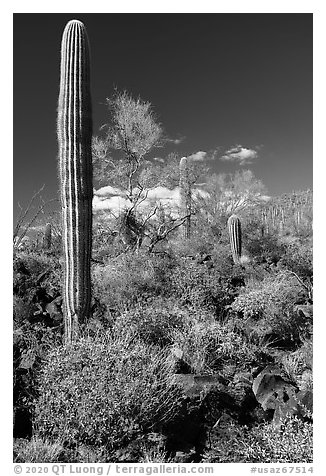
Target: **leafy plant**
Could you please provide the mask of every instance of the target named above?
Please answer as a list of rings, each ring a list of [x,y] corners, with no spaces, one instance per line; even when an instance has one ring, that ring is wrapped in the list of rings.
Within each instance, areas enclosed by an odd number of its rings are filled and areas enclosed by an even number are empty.
[[[281,463],[312,463],[313,459],[313,431],[312,424],[294,417],[284,420],[281,429],[276,428],[273,424],[268,423],[264,423],[251,428],[241,426],[231,421],[224,429],[222,439],[217,430],[215,439],[209,450],[205,454],[203,458],[203,462],[208,463]]]
[[[62,461],[62,454],[64,453],[64,449],[60,440],[53,442],[46,439],[42,439],[37,437],[33,437],[29,440],[25,439],[18,439],[14,440],[13,451],[14,449],[14,463],[52,463]]]
[[[54,438],[60,437],[67,445],[84,444],[98,447],[104,445],[111,450],[119,448],[141,433],[151,430],[172,418],[178,407],[179,393],[174,386],[172,376],[172,364],[166,353],[152,346],[145,346],[134,334],[122,333],[105,334],[94,339],[84,338],[68,347],[59,347],[50,354],[38,377],[40,396],[36,406],[35,421],[35,431],[41,438],[50,435]]]

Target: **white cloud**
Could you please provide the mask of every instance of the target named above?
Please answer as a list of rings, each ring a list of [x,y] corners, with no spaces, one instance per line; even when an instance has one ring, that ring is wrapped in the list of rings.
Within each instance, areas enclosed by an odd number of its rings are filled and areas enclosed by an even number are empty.
[[[113,212],[118,212],[122,210],[128,206],[129,204],[128,200],[120,196],[113,196],[104,198],[100,198],[98,195],[94,195],[93,198],[93,202],[92,204],[93,208],[93,212],[97,213],[95,212],[102,210],[109,210]]]
[[[108,210],[114,213],[118,213],[124,209],[130,207],[130,202],[123,196],[123,192],[109,186],[100,189],[94,192],[93,201],[93,212]],[[167,206],[171,211],[172,213],[177,214],[180,203],[180,192],[179,187],[172,189],[166,188],[168,187],[159,186],[148,191],[147,198],[138,206],[142,211],[149,207],[153,207],[155,202],[160,202],[163,206]],[[201,189],[196,187],[193,191],[194,195],[198,194],[205,197],[208,193]],[[115,195],[111,192],[116,192],[118,191],[121,193]]]
[[[167,139],[167,141],[176,145],[178,145],[182,143],[186,138],[185,136],[181,136],[180,134],[180,136],[174,139]]]
[[[104,186],[98,190],[94,190],[94,196],[101,197],[115,196],[117,195],[121,196],[123,193],[120,188],[109,186]]]
[[[158,200],[162,199],[169,200],[174,200],[179,197],[179,192],[178,188],[172,189],[172,190],[162,186],[159,186],[148,191],[148,199],[154,199]]]
[[[256,150],[247,148],[242,146],[243,145],[238,145],[234,146],[225,152],[223,156],[220,157],[220,160],[226,161],[237,162],[241,165],[249,164],[253,162],[252,161],[258,157],[258,154]]]
[[[153,158],[153,160],[157,162],[164,163],[165,162],[163,158],[157,157]]]
[[[199,151],[195,153],[189,156],[188,155],[188,159],[192,160],[193,161],[202,161],[206,158],[207,154],[207,152],[203,151]]]

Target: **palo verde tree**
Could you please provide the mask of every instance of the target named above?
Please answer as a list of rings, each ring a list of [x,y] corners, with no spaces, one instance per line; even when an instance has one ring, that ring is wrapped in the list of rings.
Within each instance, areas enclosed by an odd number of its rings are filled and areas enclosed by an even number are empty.
[[[169,224],[164,224],[164,232],[161,226],[157,236],[153,237],[153,226],[149,226],[161,205],[154,200],[150,201],[149,192],[158,187],[166,186],[173,181],[173,175],[178,182],[178,160],[169,160],[163,164],[150,158],[151,152],[164,146],[165,141],[163,129],[154,114],[151,103],[139,99],[135,99],[125,91],[115,93],[111,98],[107,98],[106,102],[110,117],[110,122],[101,128],[105,133],[104,138],[93,137],[93,154],[94,176],[100,183],[112,186],[119,190],[120,196],[126,200],[128,206],[120,213],[119,222],[119,233],[128,248],[136,249],[140,247],[145,236],[149,236],[149,249],[166,237],[171,231],[183,223],[184,218],[170,219]]]

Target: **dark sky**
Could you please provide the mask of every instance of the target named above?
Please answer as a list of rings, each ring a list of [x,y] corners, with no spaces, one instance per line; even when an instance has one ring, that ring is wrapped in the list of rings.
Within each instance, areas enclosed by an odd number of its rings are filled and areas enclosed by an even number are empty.
[[[312,188],[312,14],[146,14],[73,13],[69,14],[14,14],[14,217],[18,201],[24,207],[35,191],[45,184],[44,199],[57,197],[57,171],[56,112],[59,82],[60,48],[61,36],[66,23],[73,18],[81,20],[87,28],[91,50],[92,93],[94,134],[107,119],[105,98],[111,96],[115,87],[151,102],[168,136],[174,139],[185,138],[179,145],[170,143],[163,156],[174,150],[183,155],[204,151],[209,154],[218,148],[221,155],[236,147],[255,152],[256,156],[251,164],[247,165],[265,184],[271,195]],[[222,161],[217,159],[208,163],[214,172],[233,172],[241,167],[238,161]]]

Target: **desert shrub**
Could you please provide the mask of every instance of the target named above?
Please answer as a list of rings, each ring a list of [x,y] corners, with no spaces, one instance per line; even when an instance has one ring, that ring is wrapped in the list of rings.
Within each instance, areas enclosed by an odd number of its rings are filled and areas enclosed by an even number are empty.
[[[306,241],[301,243],[297,241],[288,244],[286,248],[286,253],[282,257],[280,261],[280,266],[289,270],[295,273],[302,279],[305,281],[308,280],[312,280],[313,274],[313,257],[312,242]]]
[[[161,257],[140,252],[138,254],[132,253],[126,253],[102,265],[97,265],[93,266],[92,274],[93,280],[94,296],[109,309],[115,309],[121,312],[128,309],[137,302],[143,302],[152,297],[168,291],[167,277],[171,263],[169,257]]]
[[[151,299],[148,303],[136,305],[130,310],[126,311],[116,318],[113,328],[118,329],[122,332],[125,327],[140,338],[144,342],[157,345],[162,347],[167,345],[172,344],[171,336],[174,329],[183,329],[185,319],[189,312],[188,308],[182,308],[175,299],[158,297]]]
[[[60,441],[56,442],[52,442],[47,440],[36,437],[32,437],[30,440],[24,439],[19,438],[14,440],[13,450],[14,454],[14,463],[46,463],[57,462],[62,461],[62,456],[64,449]]]
[[[13,399],[15,420],[14,433],[17,436],[27,436],[32,432],[31,424],[34,408],[34,400],[37,394],[35,379],[37,370],[50,350],[62,342],[61,334],[59,330],[46,327],[42,323],[31,324],[27,322],[14,331],[13,340]]]
[[[224,429],[223,434],[218,434],[218,439],[212,445],[211,449],[206,452],[203,458],[203,462],[218,463],[256,463],[311,463],[313,460],[313,434],[312,423],[305,422],[295,417],[288,417],[283,423],[281,429],[277,428],[269,423],[264,423],[251,428],[241,426],[234,422],[229,422]]]
[[[216,244],[211,252],[213,265],[219,272],[222,276],[232,276],[234,267],[231,253],[231,249],[229,243],[225,244]]]
[[[171,292],[175,297],[179,299],[182,304],[197,308],[204,308],[213,312],[216,316],[223,317],[225,313],[225,308],[233,301],[234,297],[237,293],[237,288],[231,285],[229,277],[221,276],[219,270],[214,267],[210,268],[203,263],[199,263],[189,258],[179,259],[179,265],[173,269],[170,275],[171,285]]]
[[[108,449],[116,449],[143,432],[149,431],[172,418],[178,407],[179,392],[173,384],[171,361],[167,357],[166,353],[152,346],[147,346],[125,330],[124,333],[105,334],[96,339],[84,338],[68,347],[61,347],[54,349],[41,370],[39,377],[39,388],[40,396],[37,402],[35,416],[35,432],[41,437],[50,435],[52,439],[59,437],[68,445],[81,444],[99,446],[105,445]]]
[[[263,263],[274,264],[276,265],[286,252],[286,248],[285,244],[279,241],[278,236],[269,234],[264,236],[248,236],[246,240],[246,248],[249,254],[255,262],[259,264]]]
[[[192,257],[206,255],[212,253],[216,239],[213,235],[208,228],[197,228],[197,223],[192,223],[192,230],[190,239],[185,240],[181,233],[181,229],[180,228],[179,236],[171,241],[168,246],[172,253],[177,257],[181,257],[192,256]]]
[[[113,329],[122,332],[126,328],[133,333],[142,341],[148,344],[153,344],[170,349],[178,369],[178,362],[182,361],[189,372],[200,373],[214,373],[217,369],[221,370],[226,365],[232,363],[233,368],[237,364],[243,367],[248,366],[257,360],[257,348],[253,345],[249,346],[241,333],[235,331],[232,325],[227,322],[216,321],[208,310],[196,308],[189,306],[182,306],[173,298],[157,298],[144,305],[138,306],[121,314],[114,322]]]
[[[14,295],[13,298],[13,311],[14,329],[16,329],[23,325],[25,321],[29,319],[33,312],[33,304],[30,300],[20,296]]]
[[[249,347],[241,334],[236,332],[228,323],[224,323],[214,320],[207,310],[190,309],[184,315],[182,327],[170,329],[170,340],[172,343],[172,350],[173,354],[182,359],[194,373],[207,373],[211,374],[217,371],[227,372],[229,365],[234,369],[238,366],[244,368],[257,361],[256,348],[253,346]]]
[[[312,340],[305,339],[302,345],[298,349],[293,352],[285,354],[282,358],[283,367],[287,374],[290,379],[291,380],[296,383],[298,387],[302,390],[312,390],[313,388],[312,372],[313,364],[313,347]]]
[[[40,252],[36,252],[26,253],[23,252],[14,254],[13,269],[13,286],[15,295],[26,298],[31,298],[40,283],[49,290],[60,290],[61,286],[61,267],[59,259],[53,255]]]
[[[60,265],[58,259],[49,254],[33,252],[28,253],[20,252],[14,254],[14,271],[13,276],[14,286],[13,309],[14,332],[13,341],[13,397],[15,421],[14,428],[14,436],[23,437],[30,435],[32,430],[31,425],[33,410],[33,401],[35,397],[35,373],[42,360],[46,355],[50,348],[61,342],[61,329],[59,325],[54,328],[47,327],[46,321],[49,316],[43,314],[44,297],[49,301],[57,294],[60,287]],[[54,326],[53,321],[49,318],[47,324]]]
[[[244,288],[242,290],[230,307],[234,311],[239,312],[244,319],[252,318],[257,319],[264,317],[267,314],[271,315],[283,313],[295,304],[304,291],[298,282],[292,277],[281,274],[266,278],[260,283],[255,283]]]
[[[294,305],[298,302],[307,299],[307,291],[294,276],[287,273],[281,273],[266,278],[261,282],[246,286],[235,300],[230,307],[231,311],[235,312],[242,321],[242,327],[246,327],[257,336],[268,335],[276,341],[280,339],[284,341],[290,341],[299,346],[302,338],[310,336],[311,330],[311,322],[303,316],[299,316],[295,311]]]

